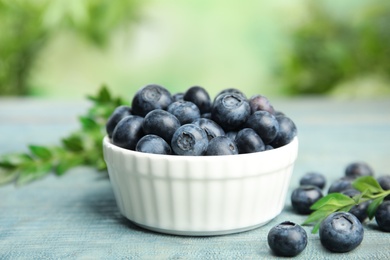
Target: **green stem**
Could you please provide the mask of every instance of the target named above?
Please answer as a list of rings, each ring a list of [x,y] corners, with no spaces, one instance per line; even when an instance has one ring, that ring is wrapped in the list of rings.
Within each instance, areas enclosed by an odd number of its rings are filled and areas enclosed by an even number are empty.
[[[386,197],[386,196],[390,195],[390,190],[388,190],[375,194],[369,194],[368,193],[367,198],[362,198],[362,201],[359,201],[359,204],[363,202],[378,198],[382,197]]]

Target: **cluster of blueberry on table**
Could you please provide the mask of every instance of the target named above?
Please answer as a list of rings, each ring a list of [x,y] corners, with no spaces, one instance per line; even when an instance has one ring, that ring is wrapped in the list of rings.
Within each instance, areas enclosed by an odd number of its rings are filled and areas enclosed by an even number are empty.
[[[293,121],[280,111],[276,111],[267,98],[261,95],[255,95],[249,98],[240,90],[231,88],[222,90],[212,101],[207,91],[203,87],[197,86],[190,87],[183,93],[172,94],[164,87],[154,84],[150,84],[138,90],[133,97],[131,106],[124,105],[117,107],[108,120],[106,126],[107,133],[113,144],[120,147],[141,152],[157,154],[197,156],[204,155],[230,155],[259,152],[276,148],[286,145],[297,135],[297,129]]]
[[[360,245],[363,239],[364,233],[363,223],[368,219],[368,207],[372,201],[366,201],[352,207],[348,212],[339,211],[331,214],[322,221],[319,230],[320,242],[324,247],[333,252],[343,253],[351,251]],[[277,225],[270,230],[268,236],[268,244],[275,254],[283,256],[293,256],[297,255],[303,251],[308,243],[306,231],[299,225],[290,221],[286,221]],[[326,187],[326,179],[323,174],[316,172],[308,172],[300,179],[299,186],[294,189],[291,195],[291,204],[295,212],[302,215],[308,215],[314,211],[310,208],[315,202],[324,197],[323,189]],[[360,192],[352,186],[353,181],[362,176],[374,176],[372,168],[366,162],[355,162],[349,164],[345,170],[345,175],[331,183],[327,191],[328,194],[339,193],[352,197],[359,195]],[[380,204],[375,213],[375,219],[379,229],[386,232],[390,232],[390,195],[384,198],[384,202]],[[390,175],[383,175],[375,179],[383,190],[390,190]]]

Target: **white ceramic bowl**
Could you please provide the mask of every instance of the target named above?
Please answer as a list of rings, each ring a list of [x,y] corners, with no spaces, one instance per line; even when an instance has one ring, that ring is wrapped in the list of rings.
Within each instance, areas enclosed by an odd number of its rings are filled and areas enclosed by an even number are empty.
[[[182,156],[149,154],[124,149],[112,144],[107,136],[103,141],[104,156],[117,203],[121,213],[130,220],[138,225],[151,230],[171,234],[199,236],[229,234],[249,230],[264,225],[278,215],[283,209],[294,165],[298,152],[298,140],[297,136],[290,144],[273,150],[248,154],[220,156]]]

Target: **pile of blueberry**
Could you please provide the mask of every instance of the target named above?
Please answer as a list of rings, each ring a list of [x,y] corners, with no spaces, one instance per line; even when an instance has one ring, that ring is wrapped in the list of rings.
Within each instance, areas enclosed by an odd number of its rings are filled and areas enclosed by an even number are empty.
[[[248,99],[239,89],[226,89],[222,91],[212,100],[206,90],[199,86],[190,87],[186,92],[172,95],[166,88],[155,84],[149,84],[137,91],[133,98],[131,106],[124,106],[117,107],[108,120],[106,126],[107,133],[113,144],[123,148],[148,153],[174,155],[188,155],[192,156],[207,155],[230,155],[265,151],[287,145],[297,134],[297,129],[293,121],[283,113],[276,110],[265,96],[256,95]]]
[[[364,231],[362,224],[368,219],[367,211],[370,201],[367,201],[353,207],[347,212],[335,212],[328,216],[321,224],[319,229],[319,233],[321,244],[330,251],[342,253],[351,251],[361,244],[363,239]],[[304,250],[307,244],[307,236],[305,231],[300,225],[287,221],[279,224],[270,230],[268,236],[268,244],[275,254],[282,256],[295,256]],[[316,172],[308,172],[299,181],[300,186],[293,190],[291,197],[291,203],[293,208],[298,214],[307,215],[313,211],[310,208],[315,202],[324,196],[323,190],[326,185],[326,179],[323,174]],[[344,176],[331,183],[327,191],[328,194],[338,192],[351,197],[361,193],[352,187],[352,182],[357,178],[363,176],[374,176],[372,168],[366,162],[355,162],[350,164],[346,167]],[[379,229],[386,232],[390,232],[390,196],[387,196],[375,212],[375,219]],[[376,178],[383,190],[390,190],[390,175],[385,175]]]

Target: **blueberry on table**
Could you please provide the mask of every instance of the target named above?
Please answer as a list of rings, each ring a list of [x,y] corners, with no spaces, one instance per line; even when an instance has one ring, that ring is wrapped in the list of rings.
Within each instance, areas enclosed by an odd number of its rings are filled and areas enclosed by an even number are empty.
[[[210,140],[207,148],[206,155],[233,155],[238,154],[238,150],[236,144],[229,137],[225,136],[219,136]]]
[[[383,190],[390,190],[390,175],[383,175],[385,176],[381,176],[377,177],[377,180],[380,185],[381,186]]]
[[[155,109],[161,109],[166,110],[169,105],[174,101],[169,91],[163,87],[155,84],[151,84],[144,87],[137,91],[133,98],[132,103],[132,108],[133,114],[138,115],[143,117],[147,115],[146,114]]]
[[[213,138],[218,137],[216,136],[221,136],[225,135],[225,133],[221,126],[220,127],[217,123],[210,119],[204,118],[200,118],[195,120],[191,123],[203,129],[206,133],[209,141]]]
[[[141,117],[133,115],[125,117],[119,121],[113,132],[112,139],[113,144],[126,149],[135,150],[136,145],[139,140],[144,134],[142,126],[144,119]]]
[[[331,184],[328,190],[328,194],[331,193],[342,192],[349,189],[352,189],[352,181],[353,183],[354,179],[348,177],[345,177],[338,179],[331,183]]]
[[[290,257],[295,256],[299,254],[306,248],[307,244],[307,234],[305,230],[299,225],[289,221],[287,221],[279,224],[274,227],[269,231],[267,239],[268,240],[268,244],[272,251],[278,256],[286,256]]]
[[[341,193],[350,197],[350,198],[354,198],[353,197],[361,194],[361,192],[353,188],[349,188],[351,189],[344,190],[339,193]]]
[[[390,201],[388,200],[387,200],[383,202],[382,203],[377,209],[375,215],[375,219],[377,223],[379,228],[383,231],[390,232]]]
[[[321,243],[324,247],[333,252],[338,252],[342,253],[351,251],[361,244],[363,239],[364,231],[363,227],[361,223],[353,214],[346,212],[336,212],[331,214],[326,218],[322,222],[319,229],[319,235]]]
[[[274,108],[268,99],[268,98],[262,95],[253,95],[249,100],[251,111],[252,114],[257,111],[266,111],[272,114],[275,114],[275,110]]]
[[[291,200],[292,206],[295,211],[300,214],[306,215],[311,213],[312,211],[310,208],[314,203],[323,197],[323,194],[320,188],[310,185],[303,185],[305,186],[300,186],[293,190],[292,194],[291,195]]]
[[[123,105],[118,107],[117,107],[110,116],[107,121],[106,126],[106,131],[109,137],[110,138],[111,138],[114,130],[119,121],[125,117],[131,115],[131,107]]]
[[[246,127],[252,128],[261,138],[265,144],[269,144],[272,140],[274,140],[277,135],[279,131],[279,124],[275,117],[273,115],[266,111],[255,111],[248,119],[246,122]]]
[[[374,174],[372,169],[367,163],[363,162],[353,162],[355,163],[351,163],[346,167],[345,172],[345,176],[352,178],[355,178],[365,176],[373,176]]]
[[[175,132],[172,138],[171,146],[175,154],[180,155],[197,156],[204,155],[207,149],[208,144],[208,140],[206,132],[201,128],[193,124],[186,124],[179,127]]]
[[[172,154],[170,145],[162,138],[156,135],[153,135],[149,134],[151,135],[146,135],[141,138],[138,142],[136,146],[136,151],[147,153],[158,154],[163,154],[168,155]]]
[[[237,94],[221,94],[215,101],[211,113],[212,119],[218,124],[226,131],[237,130],[241,128],[250,116],[250,109],[249,104],[247,100],[241,96]]]
[[[383,190],[390,190],[390,175],[384,175],[386,176],[381,176],[377,178],[378,183],[379,183]],[[390,200],[390,195],[389,195],[385,197],[385,200]]]
[[[302,176],[299,182],[300,185],[311,185],[316,186],[321,189],[322,189],[325,187],[326,183],[326,179],[323,174],[315,172],[309,172]]]
[[[201,114],[203,114],[211,111],[211,107],[212,105],[210,97],[208,93],[203,87],[197,86],[193,86],[188,89],[184,94],[183,98],[185,101],[189,101],[195,104],[199,109]]]
[[[244,128],[237,133],[235,140],[238,150],[240,154],[259,152],[264,151],[265,149],[265,145],[263,141],[262,140],[253,129],[249,128]]]
[[[371,201],[366,201],[352,207],[348,212],[356,216],[362,224],[368,217],[368,213],[367,211],[369,204],[370,206]],[[355,197],[353,196],[358,196],[362,193],[361,192],[357,190],[352,188],[353,189],[348,189],[341,192],[341,193],[350,197],[351,198]]]
[[[278,133],[275,138],[270,144],[275,148],[278,148],[287,144],[290,143],[297,134],[297,129],[295,124],[289,117],[285,116],[276,116],[276,120],[278,121],[279,125],[279,129]]]
[[[185,124],[190,123],[195,120],[199,118],[200,118],[200,112],[198,107],[193,103],[189,101],[179,100],[181,101],[176,101],[172,103],[168,106],[167,111],[174,115],[179,120],[182,125]]]
[[[153,134],[157,135],[161,137],[169,144],[174,133],[180,126],[180,122],[175,116],[168,112],[160,109],[157,109],[150,112],[145,116],[142,127],[145,134]]]

